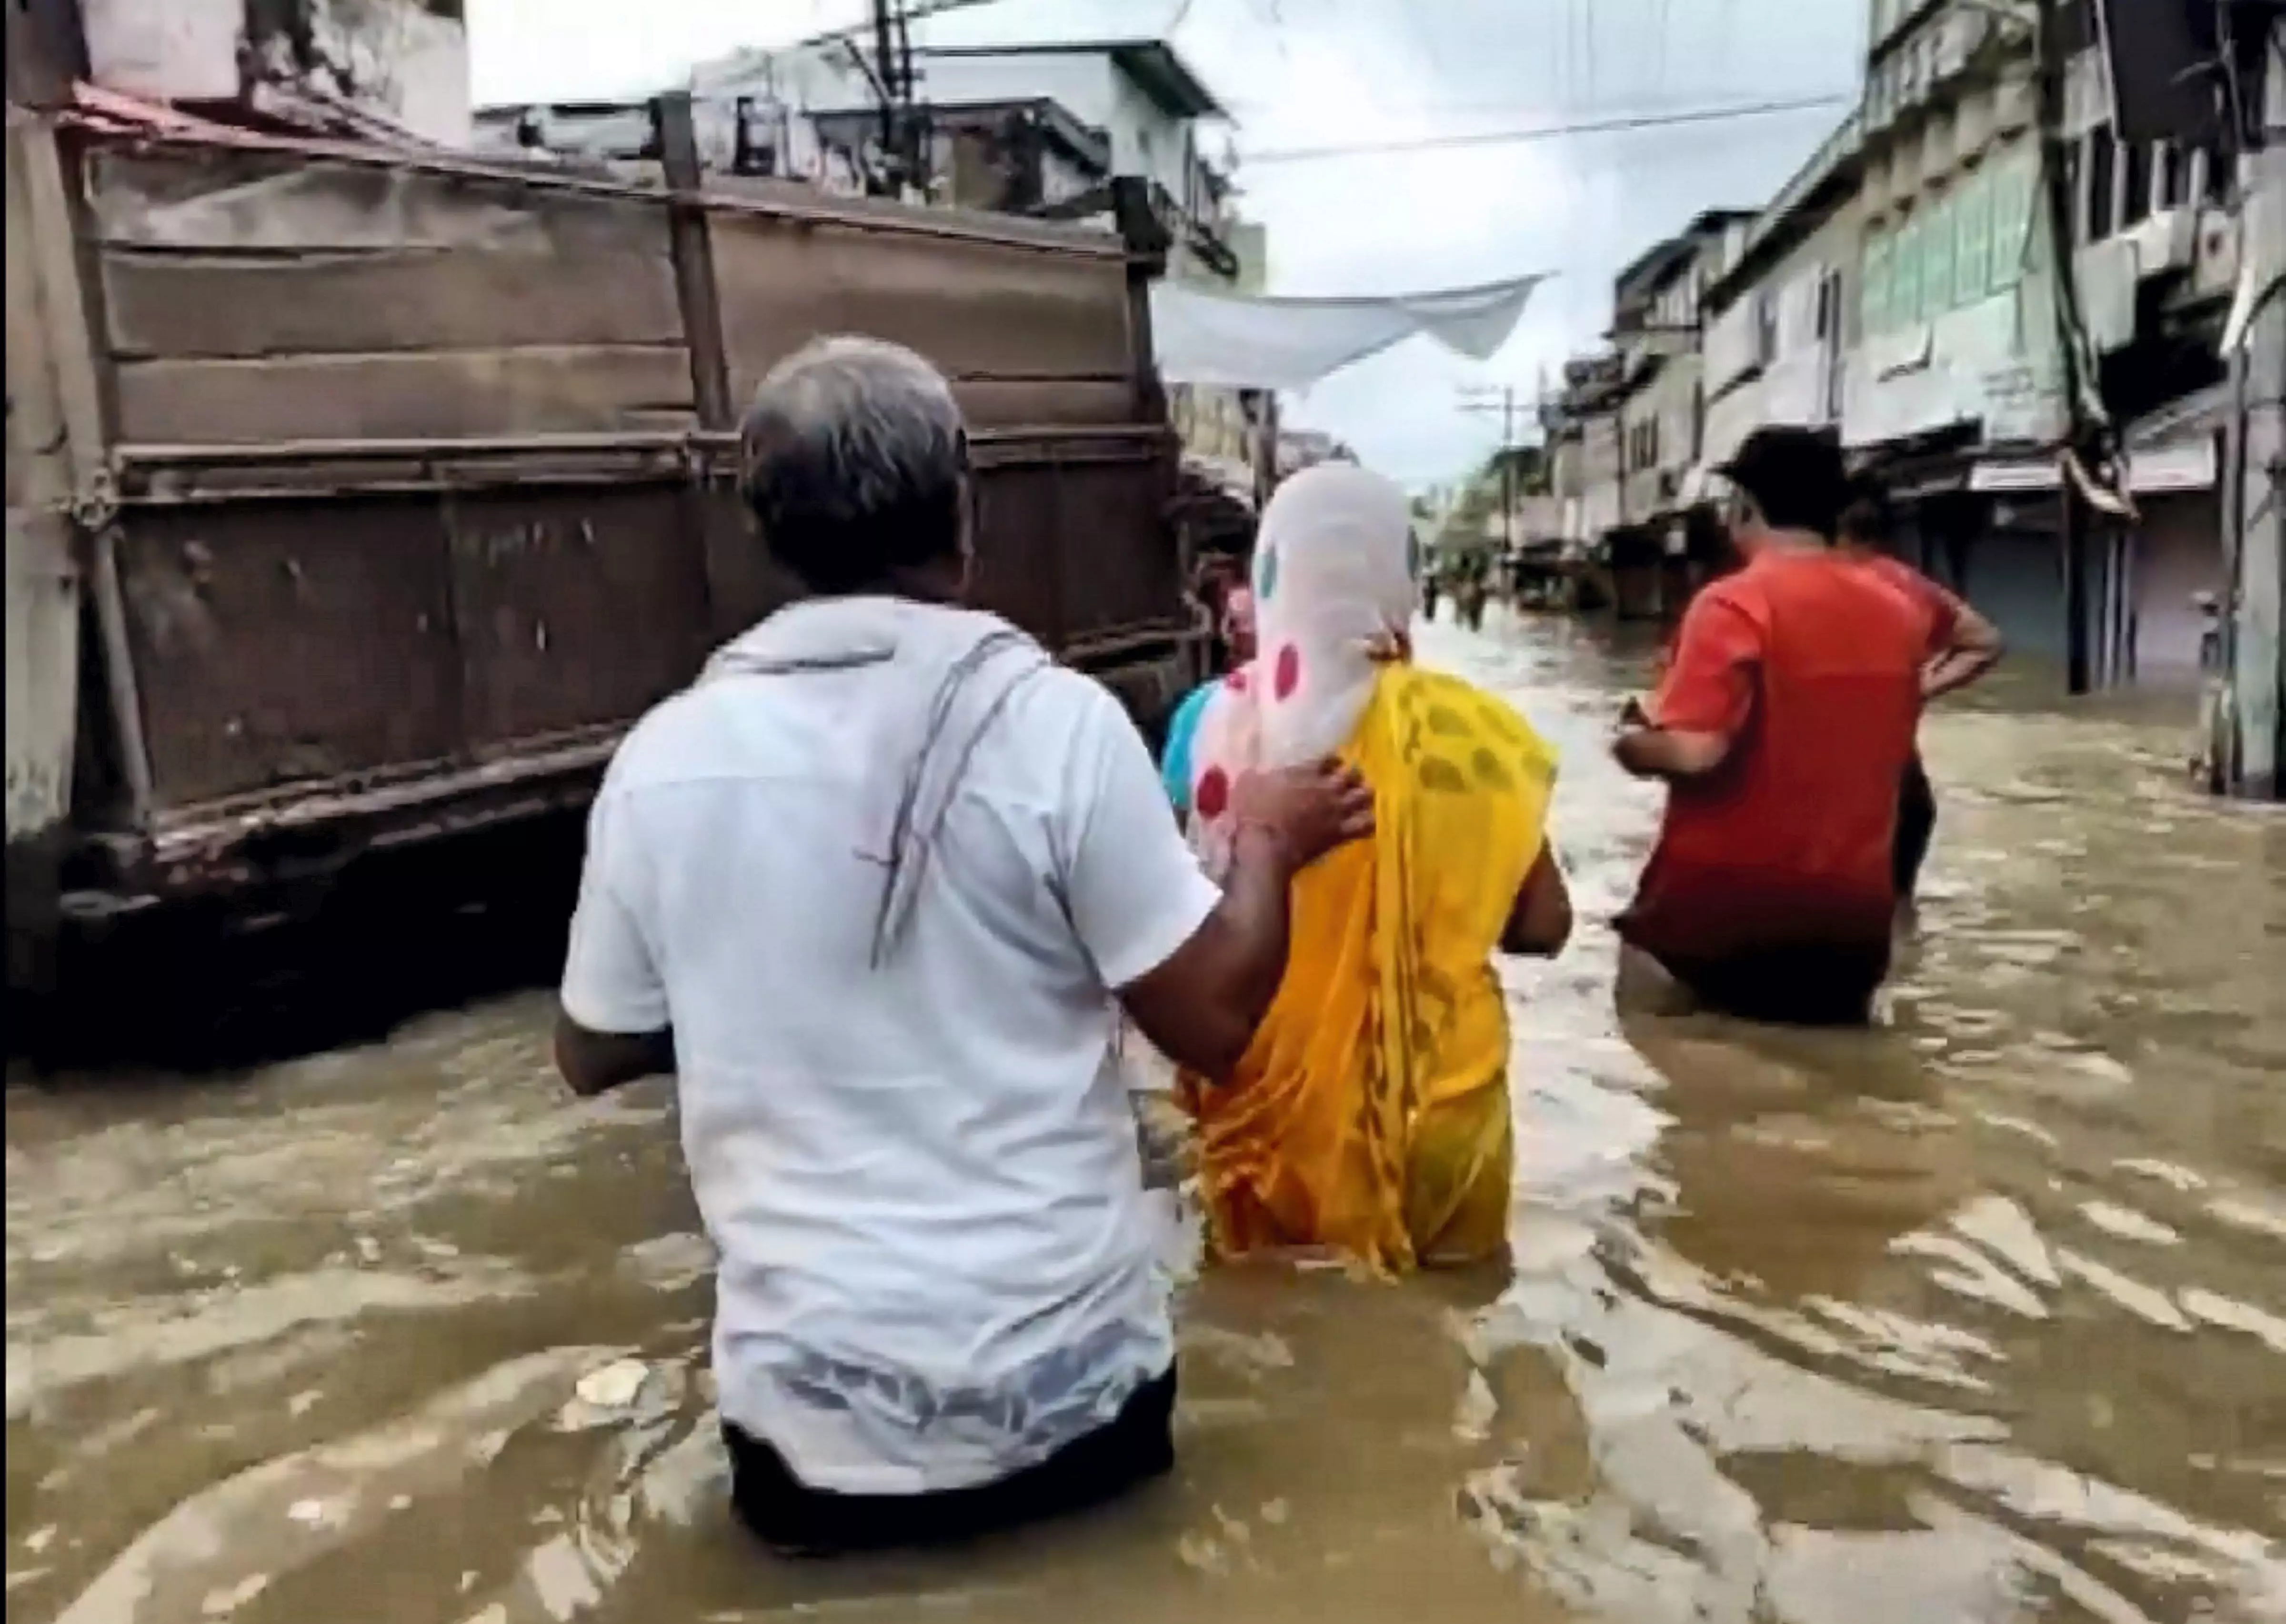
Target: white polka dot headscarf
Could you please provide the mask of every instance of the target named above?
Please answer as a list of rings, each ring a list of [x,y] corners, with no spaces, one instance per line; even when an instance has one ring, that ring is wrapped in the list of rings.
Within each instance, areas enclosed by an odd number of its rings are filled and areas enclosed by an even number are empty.
[[[1374,651],[1392,633],[1404,633],[1417,610],[1420,553],[1404,494],[1392,482],[1353,465],[1326,462],[1281,482],[1262,516],[1252,573],[1257,632],[1257,657],[1226,679],[1202,714],[1194,750],[1193,807],[1210,857],[1227,840],[1215,838],[1232,781],[1249,769],[1294,765],[1335,753],[1347,741],[1371,693],[1377,667]]]

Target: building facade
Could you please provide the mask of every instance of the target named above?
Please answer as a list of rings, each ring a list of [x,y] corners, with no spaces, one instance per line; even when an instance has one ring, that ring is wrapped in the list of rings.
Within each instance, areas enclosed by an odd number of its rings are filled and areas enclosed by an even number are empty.
[[[1781,422],[1825,429],[1892,497],[1900,555],[1959,590],[1998,623],[2018,651],[2061,661],[2095,682],[2195,682],[2223,569],[2218,482],[2224,404],[2215,340],[2238,274],[2237,241],[2219,153],[2119,143],[2085,0],[2043,0],[2044,12],[1976,0],[1872,0],[1862,100],[1764,208],[1704,257],[1697,384],[1705,402],[1690,491],[1758,425]],[[1651,437],[1673,420],[1644,404],[1622,412],[1628,475],[1617,506],[1625,523],[1651,498]],[[2060,95],[2042,95],[2039,27],[2052,29],[2064,68]],[[2115,449],[2091,469],[2064,455],[2075,430],[2075,379],[2079,429]],[[2091,497],[2067,550],[2063,482],[2073,477]],[[1629,292],[1622,279],[1616,324],[1625,334]]]

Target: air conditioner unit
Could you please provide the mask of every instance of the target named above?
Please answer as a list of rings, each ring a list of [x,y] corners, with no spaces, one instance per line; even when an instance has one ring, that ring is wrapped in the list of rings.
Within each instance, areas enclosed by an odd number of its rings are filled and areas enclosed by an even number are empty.
[[[2190,205],[2158,211],[2131,229],[2128,234],[2135,244],[2139,277],[2147,279],[2194,268],[2198,252],[2200,209]]]
[[[2241,272],[2241,233],[2236,220],[2227,211],[2211,208],[2184,210],[2195,218],[2190,291],[2197,298],[2229,298],[2235,293]]]

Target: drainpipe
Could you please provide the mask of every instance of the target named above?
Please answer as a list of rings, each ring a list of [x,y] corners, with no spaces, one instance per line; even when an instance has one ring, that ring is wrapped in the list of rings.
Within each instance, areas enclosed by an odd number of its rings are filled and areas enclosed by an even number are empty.
[[[2067,415],[2064,452],[2091,472],[2108,468],[2111,425],[2084,363],[2087,359],[2084,325],[2079,312],[2074,260],[2073,207],[2063,129],[2068,69],[2063,37],[2051,7],[2042,6],[2035,17],[2035,29],[2043,184],[2050,244],[2052,294]],[[2059,485],[2060,526],[2067,640],[2067,688],[2076,697],[2093,689],[2088,542],[2093,519],[2085,494],[2066,469]]]
[[[2261,81],[2245,89],[2264,108],[2251,150],[2241,159],[2241,200],[2246,314],[2232,322],[2234,408],[2228,432],[2227,464],[2231,595],[2224,626],[2224,662],[2229,675],[2229,712],[2224,726],[2227,786],[2232,794],[2252,798],[2282,798],[2282,758],[2286,758],[2286,20],[2272,23]]]

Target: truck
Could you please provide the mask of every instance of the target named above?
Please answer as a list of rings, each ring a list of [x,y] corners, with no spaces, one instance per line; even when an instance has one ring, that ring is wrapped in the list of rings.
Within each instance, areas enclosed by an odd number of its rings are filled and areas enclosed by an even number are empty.
[[[1178,452],[1150,351],[1148,282],[1161,266],[1145,204],[1120,209],[1121,232],[820,194],[796,185],[700,174],[682,98],[661,99],[654,172],[608,174],[217,125],[76,84],[54,106],[10,105],[7,139],[6,849],[11,1001],[51,991],[58,934],[150,909],[269,910],[283,890],[305,898],[368,857],[580,806],[630,723],[695,675],[709,651],[786,599],[735,493],[736,410],[771,364],[820,333],[863,333],[910,345],[950,378],[972,426],[979,598],[1113,687],[1147,726],[1203,671],[1173,502]]]

